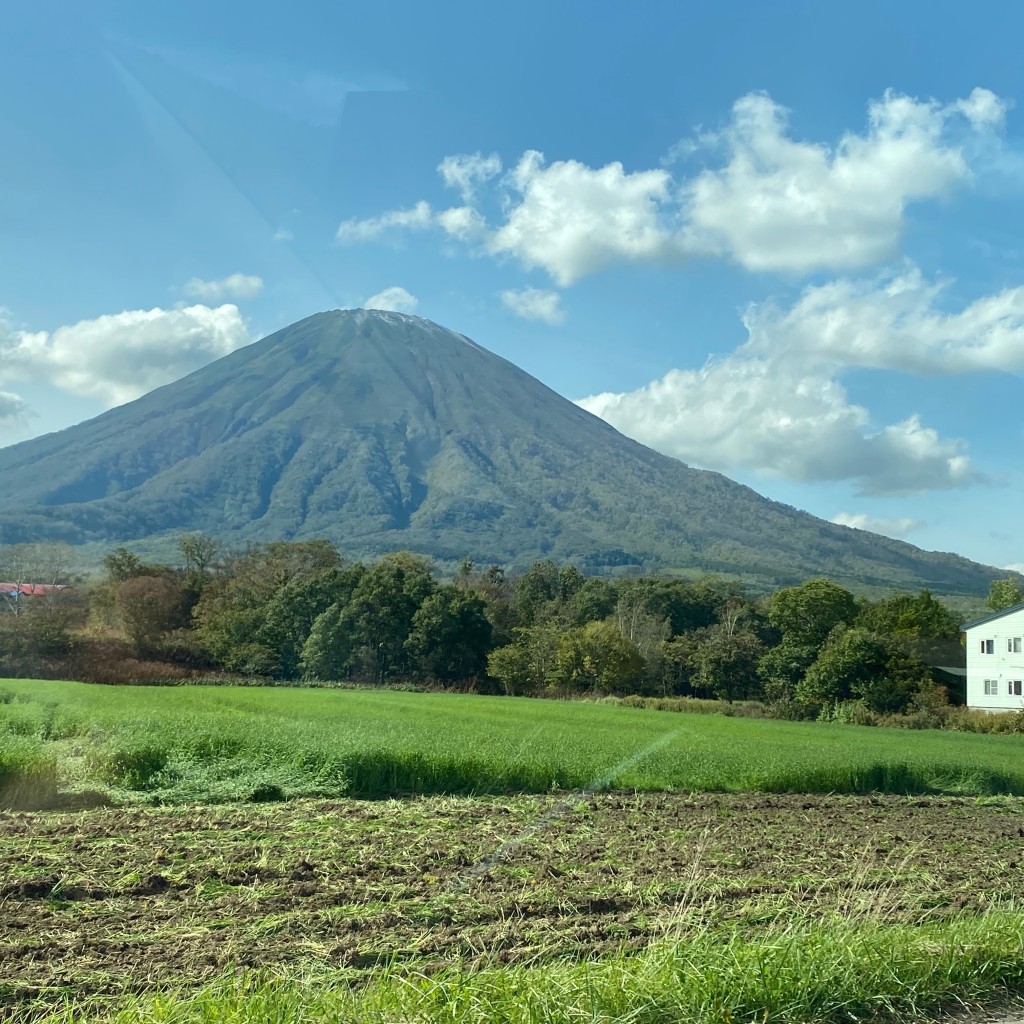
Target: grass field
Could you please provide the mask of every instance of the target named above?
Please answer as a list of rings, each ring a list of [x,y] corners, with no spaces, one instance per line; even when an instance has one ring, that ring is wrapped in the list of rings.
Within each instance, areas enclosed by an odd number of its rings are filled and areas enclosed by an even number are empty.
[[[57,682],[1,681],[0,691],[0,1019],[66,1024],[284,1024],[288,1022],[596,1022],[748,1024],[920,1019],[921,1014],[1024,993],[1024,737],[861,728],[659,712],[599,704],[377,691],[189,687],[111,688]]]
[[[0,684],[0,805],[29,807],[52,798],[55,787],[92,791],[115,801],[185,802],[260,801],[304,796],[376,798],[391,795],[532,792],[609,789],[839,793],[890,792],[903,793],[1024,794],[1024,737],[901,731],[657,712],[587,703],[384,691],[272,689],[216,687],[102,687],[71,683],[18,680]]]

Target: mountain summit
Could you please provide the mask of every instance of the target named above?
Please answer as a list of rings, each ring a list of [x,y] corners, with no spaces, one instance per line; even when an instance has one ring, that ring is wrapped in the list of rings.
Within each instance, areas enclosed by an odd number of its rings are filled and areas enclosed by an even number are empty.
[[[471,340],[422,318],[375,310],[344,310],[313,315],[175,382],[80,425],[0,450],[0,523],[5,541],[55,539],[119,543],[198,529],[231,542],[327,537],[356,558],[405,547],[450,562],[468,555],[478,562],[523,565],[542,557],[575,561],[590,572],[622,567],[694,569],[737,573],[766,588],[823,573],[850,583],[932,588],[943,592],[983,593],[997,571],[956,556],[924,552],[908,544],[829,523],[770,500],[716,473],[697,470],[640,445]]]

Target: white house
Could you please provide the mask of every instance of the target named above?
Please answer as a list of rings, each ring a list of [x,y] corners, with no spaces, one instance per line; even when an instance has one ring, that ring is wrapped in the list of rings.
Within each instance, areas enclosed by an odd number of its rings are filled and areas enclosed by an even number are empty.
[[[987,711],[1016,711],[1024,709],[1024,602],[966,623],[961,628],[966,635],[966,662],[967,674],[966,697],[968,706]]]

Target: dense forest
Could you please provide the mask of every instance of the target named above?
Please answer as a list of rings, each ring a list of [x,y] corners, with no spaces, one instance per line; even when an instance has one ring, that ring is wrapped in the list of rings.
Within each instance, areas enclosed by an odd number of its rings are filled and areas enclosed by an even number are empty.
[[[152,683],[216,677],[284,682],[427,683],[519,695],[647,695],[766,701],[779,716],[814,717],[851,703],[881,714],[904,712],[946,700],[931,665],[955,664],[960,635],[958,617],[926,591],[866,601],[828,579],[815,579],[753,599],[734,581],[709,576],[693,580],[654,576],[614,580],[584,576],[576,567],[542,560],[518,576],[464,562],[453,579],[439,580],[427,559],[407,552],[392,553],[369,565],[345,560],[328,541],[276,542],[232,553],[207,536],[192,534],[180,537],[180,565],[150,564],[123,547],[107,554],[102,578],[75,582],[69,547],[61,545],[12,545],[0,550],[0,576],[6,583],[0,617],[0,675],[30,677],[63,676],[97,682]],[[989,607],[1005,607],[1023,597],[1015,580],[994,583]],[[29,581],[38,592],[22,593]]]

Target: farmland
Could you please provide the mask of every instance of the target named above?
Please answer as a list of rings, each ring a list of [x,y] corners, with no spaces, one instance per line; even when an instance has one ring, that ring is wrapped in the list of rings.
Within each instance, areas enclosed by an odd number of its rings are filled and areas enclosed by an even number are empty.
[[[0,683],[0,781],[9,804],[26,807],[58,796],[57,790],[86,790],[114,802],[172,803],[344,796],[370,798],[414,794],[489,794],[608,789],[828,793],[1024,794],[1024,737],[901,731],[665,713],[591,703],[376,691],[228,687],[114,688],[25,680]]]
[[[903,731],[654,712],[607,705],[380,691],[184,687],[110,688],[6,680],[0,686],[3,863],[0,867],[0,1018],[70,1024],[313,1021],[840,1020],[895,1017],[1024,991],[1024,801],[1021,738]]]
[[[585,959],[595,960],[593,985],[609,981],[601,973],[672,970],[673,956],[705,971],[708,985],[728,983],[731,959],[789,950],[822,1004],[845,997],[836,971],[854,956],[864,1012],[884,998],[928,1002],[929,984],[970,996],[979,979],[972,953],[1005,985],[1021,968],[1019,916],[1012,909],[1022,897],[1020,815],[1015,800],[659,794],[603,794],[581,797],[428,798],[370,803],[310,801],[255,807],[130,808],[43,816],[11,812],[0,818],[6,840],[0,960],[10,965],[3,993],[10,1006],[53,1008],[65,996],[92,1003],[88,1020],[104,1020],[133,992],[142,1002],[120,1020],[292,1020],[273,1008],[294,982],[292,1013],[318,999],[341,1019],[368,1020],[371,1002],[413,996],[403,984],[388,986],[380,977],[425,977],[459,1000],[524,986],[539,999],[546,988],[581,984]],[[742,1020],[772,994],[743,987],[733,975],[731,997]],[[886,990],[864,959],[865,944],[886,959]],[[410,1019],[442,1019],[441,1008],[426,1001]],[[228,989],[193,997],[196,986],[217,985],[230,973]],[[156,984],[178,994],[153,1005]],[[956,951],[958,976],[950,977],[946,949]],[[796,999],[780,976],[777,999]],[[689,998],[709,996],[691,977]],[[781,957],[779,971],[795,969]]]

